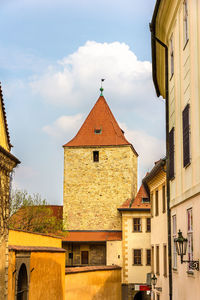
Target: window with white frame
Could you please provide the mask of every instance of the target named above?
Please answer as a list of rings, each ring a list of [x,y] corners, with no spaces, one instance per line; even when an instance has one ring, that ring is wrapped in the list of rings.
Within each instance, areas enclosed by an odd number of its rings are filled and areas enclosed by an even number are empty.
[[[170,63],[171,77],[173,76],[174,72],[174,43],[173,34],[170,39]]]
[[[172,216],[172,225],[173,229],[172,227],[173,239],[173,269],[177,269],[177,256],[176,245],[174,241],[174,240],[176,237],[177,228],[176,221],[176,215]]]
[[[183,19],[184,29],[183,27],[184,33],[184,46],[185,46],[189,38],[188,29],[188,0],[184,0],[183,5]]]
[[[192,208],[191,208],[187,210],[187,228],[188,244],[188,260],[191,261],[193,260],[193,221],[192,212]],[[190,264],[188,264],[188,271],[193,270],[190,268]]]

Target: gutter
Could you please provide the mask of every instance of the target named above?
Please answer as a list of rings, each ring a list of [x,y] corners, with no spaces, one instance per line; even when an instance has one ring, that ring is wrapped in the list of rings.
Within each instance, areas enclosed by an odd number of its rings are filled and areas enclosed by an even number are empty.
[[[160,40],[156,37],[156,20],[159,8],[162,0],[157,0],[154,11],[151,24],[150,25],[151,36],[152,52],[152,70],[153,80],[156,91],[158,98],[161,94],[160,93],[158,82],[157,80],[156,61],[156,43],[158,43],[164,48],[165,52],[165,102],[166,108],[165,106],[166,138],[166,167],[167,171],[166,174],[167,199],[167,203],[168,235],[168,261],[169,283],[169,299],[172,300],[172,261],[171,252],[172,248],[171,243],[171,222],[170,199],[170,193],[169,170],[169,95],[168,72],[168,48],[166,44],[165,44]]]

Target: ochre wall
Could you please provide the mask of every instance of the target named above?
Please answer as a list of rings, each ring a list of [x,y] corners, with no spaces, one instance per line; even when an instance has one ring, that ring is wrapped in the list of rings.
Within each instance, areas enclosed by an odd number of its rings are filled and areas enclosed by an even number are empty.
[[[30,258],[30,270],[33,270],[30,274],[29,295],[29,300],[39,300],[43,299],[54,300],[64,300],[65,270],[65,253],[39,252],[32,252]],[[8,272],[9,282],[8,280],[9,293],[8,300],[15,300],[15,273],[13,273],[15,270],[15,252],[11,251],[9,254],[9,268]]]
[[[65,253],[39,253],[35,252],[31,253],[30,270],[34,267],[34,269],[30,276],[29,296],[29,300],[39,300],[44,299],[53,300],[57,299],[61,300],[64,299],[64,290],[65,280],[64,276],[65,272]]]
[[[70,274],[66,274],[65,279],[65,292],[66,300],[107,300],[121,300],[121,270],[105,270],[101,271],[85,272]]]
[[[9,230],[9,237],[8,241],[9,245],[31,246],[51,247],[56,247],[61,248],[62,246],[62,241],[60,238],[48,236],[46,235],[27,232],[14,230]]]
[[[1,99],[0,100],[0,146],[1,146],[8,151],[9,151],[9,148],[7,139],[7,135],[5,127],[4,119],[1,103]],[[1,94],[0,96],[1,97]]]
[[[137,188],[137,158],[130,146],[86,148],[72,148],[64,147],[64,205],[63,209],[66,220],[65,228],[69,230],[121,230],[121,216],[117,209],[127,198],[131,198],[136,194]],[[93,151],[99,151],[99,162],[93,162]]]

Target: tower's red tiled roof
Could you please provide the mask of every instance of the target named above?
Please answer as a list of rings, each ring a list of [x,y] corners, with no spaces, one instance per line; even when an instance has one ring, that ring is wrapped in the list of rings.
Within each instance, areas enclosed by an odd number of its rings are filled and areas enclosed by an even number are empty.
[[[149,198],[148,194],[143,184],[142,184],[134,200],[130,199],[128,199],[124,202],[120,208],[117,209],[122,210],[126,210],[139,209],[137,210],[144,209],[150,209],[151,207],[150,203],[145,203],[143,202],[143,198]]]
[[[74,138],[70,141],[64,145],[64,147],[73,146],[100,146],[127,145],[131,145],[126,139],[123,132],[119,126],[108,105],[104,97],[101,95],[90,112],[82,126]],[[99,130],[101,133],[95,133],[95,130]],[[135,153],[137,152],[133,149]]]

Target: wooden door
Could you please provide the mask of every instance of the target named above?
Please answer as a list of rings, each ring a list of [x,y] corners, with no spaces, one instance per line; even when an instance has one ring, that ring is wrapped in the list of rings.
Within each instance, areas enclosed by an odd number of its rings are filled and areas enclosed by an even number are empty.
[[[88,251],[81,251],[81,264],[88,264]]]

